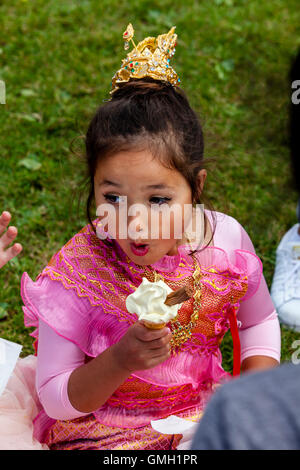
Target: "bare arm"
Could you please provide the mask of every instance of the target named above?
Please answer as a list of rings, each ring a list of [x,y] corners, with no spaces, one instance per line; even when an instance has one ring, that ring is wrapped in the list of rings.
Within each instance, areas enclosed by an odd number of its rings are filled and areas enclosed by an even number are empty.
[[[262,370],[278,366],[279,362],[273,358],[268,356],[260,356],[256,355],[258,356],[252,356],[245,359],[242,363],[241,369],[243,373],[244,372],[255,371]]]

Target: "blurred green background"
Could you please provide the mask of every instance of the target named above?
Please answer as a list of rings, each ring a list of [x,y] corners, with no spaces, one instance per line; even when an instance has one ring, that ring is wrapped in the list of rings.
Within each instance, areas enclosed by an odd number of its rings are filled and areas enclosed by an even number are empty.
[[[0,336],[24,345],[22,355],[33,353],[32,339],[23,324],[22,302],[19,291],[20,277],[25,270],[34,279],[54,253],[85,224],[84,162],[69,150],[72,139],[85,133],[89,121],[99,104],[109,97],[111,77],[119,67],[124,54],[122,35],[129,21],[135,27],[135,41],[166,32],[175,24],[178,37],[176,53],[171,62],[181,78],[181,84],[201,118],[205,132],[206,158],[215,158],[215,164],[210,166],[206,186],[206,194],[215,209],[235,217],[247,230],[264,265],[264,274],[270,288],[274,269],[276,248],[282,236],[296,221],[297,194],[293,188],[288,143],[288,114],[291,92],[287,78],[291,62],[300,47],[300,16],[298,0],[271,0],[267,2],[256,0],[150,1],[80,0],[7,0],[0,2],[0,79],[6,83],[6,104],[0,105],[0,161],[1,171],[0,210],[9,210],[19,231],[18,239],[24,246],[23,253],[0,271]],[[300,335],[282,327],[282,360],[289,361],[294,350],[292,344]],[[222,348],[225,368],[232,369],[231,335],[226,335]]]

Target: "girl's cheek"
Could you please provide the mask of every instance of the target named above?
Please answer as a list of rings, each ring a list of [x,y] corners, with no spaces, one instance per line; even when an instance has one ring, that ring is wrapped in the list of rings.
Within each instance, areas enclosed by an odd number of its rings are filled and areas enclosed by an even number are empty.
[[[169,213],[165,212],[155,216],[156,217],[151,218],[150,231],[151,239],[168,240],[181,239],[182,237],[184,227],[183,218],[180,212],[175,213],[171,211]]]
[[[170,238],[172,239],[181,240],[183,236],[184,228],[184,219],[182,211],[178,211],[173,214],[172,215],[170,219]]]
[[[112,212],[108,213],[106,211],[104,215],[99,211],[99,207],[98,205],[97,211],[97,215],[99,218],[99,225],[101,228],[107,235],[108,236],[113,239],[118,239],[119,237],[119,229],[118,218]]]

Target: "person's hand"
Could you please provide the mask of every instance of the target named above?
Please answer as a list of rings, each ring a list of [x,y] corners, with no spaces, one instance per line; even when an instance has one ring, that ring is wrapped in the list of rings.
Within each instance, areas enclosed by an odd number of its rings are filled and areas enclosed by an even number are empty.
[[[114,345],[114,356],[119,365],[131,373],[137,370],[143,370],[151,368],[165,361],[170,355],[170,340],[172,336],[170,330],[166,327],[159,330],[151,330],[147,328],[140,322],[136,322],[130,327],[120,341]]]
[[[8,225],[11,219],[11,214],[5,210],[0,217],[0,235],[3,234],[0,238],[0,269],[10,260],[19,254],[22,250],[22,245],[18,243],[14,243],[11,247],[7,248],[14,240],[17,235],[17,228],[13,226],[8,227]],[[7,227],[9,228],[6,230]]]

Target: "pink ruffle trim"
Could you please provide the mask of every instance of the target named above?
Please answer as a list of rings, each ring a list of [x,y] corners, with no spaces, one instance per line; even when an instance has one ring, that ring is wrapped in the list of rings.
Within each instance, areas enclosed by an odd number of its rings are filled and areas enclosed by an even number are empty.
[[[210,246],[199,252],[195,253],[196,258],[200,267],[206,271],[212,268],[217,268],[219,274],[228,273],[231,278],[244,278],[246,275],[248,282],[248,288],[246,293],[241,300],[246,300],[253,296],[259,287],[263,271],[263,266],[259,257],[255,254],[247,250],[238,249],[231,251],[229,255],[226,251],[221,248],[213,246]],[[183,245],[177,248],[181,251],[181,256],[189,256],[190,247],[186,245]],[[162,270],[160,266],[158,261],[156,265],[158,269]]]

